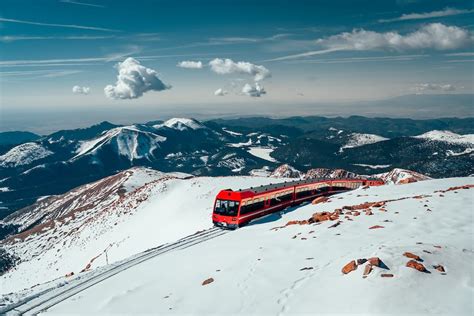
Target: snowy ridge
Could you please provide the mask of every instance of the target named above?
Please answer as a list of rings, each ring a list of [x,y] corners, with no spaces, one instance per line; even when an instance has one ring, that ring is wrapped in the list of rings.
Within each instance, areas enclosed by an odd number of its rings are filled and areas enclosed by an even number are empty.
[[[389,172],[373,175],[373,177],[379,178],[383,180],[388,184],[402,184],[428,180],[432,179],[425,175],[409,170],[402,169],[396,168]]]
[[[415,138],[424,139],[434,141],[445,142],[453,144],[465,144],[469,145],[474,146],[474,134],[461,135],[448,131],[433,130],[423,134],[413,137]]]
[[[302,172],[287,164],[283,164],[275,169],[269,176],[271,177],[280,178],[300,178],[304,175],[303,174]]]
[[[165,126],[169,128],[178,130],[182,131],[188,129],[196,130],[197,129],[202,129],[207,128],[202,124],[195,119],[185,118],[173,118],[166,121],[162,124],[158,124],[153,127],[158,128]]]
[[[8,168],[11,167],[16,167],[30,164],[35,161],[41,159],[46,158],[54,153],[44,147],[40,144],[32,142],[28,142],[17,146],[12,148],[6,153],[0,156],[0,167]]]
[[[371,144],[387,140],[389,139],[378,135],[372,134],[351,133],[348,141],[345,145],[341,147],[341,149],[359,147],[364,145]]]

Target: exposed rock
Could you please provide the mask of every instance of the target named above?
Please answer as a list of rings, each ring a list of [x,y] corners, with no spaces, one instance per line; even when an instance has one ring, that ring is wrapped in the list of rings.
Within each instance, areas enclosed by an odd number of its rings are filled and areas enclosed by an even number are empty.
[[[390,278],[394,276],[393,274],[382,274],[379,276],[384,277],[389,277]]]
[[[330,226],[327,228],[333,228],[339,226],[342,222],[343,221],[339,221]]]
[[[68,273],[64,276],[66,277],[70,277],[74,275],[74,272],[69,272],[71,273]]]
[[[352,260],[352,261],[346,264],[341,270],[343,274],[347,274],[357,269],[357,265],[355,260]]]
[[[370,210],[366,210],[365,215],[369,215],[367,216],[373,215],[372,211]]]
[[[302,221],[297,220],[293,220],[288,222],[287,222],[285,226],[296,225],[304,225],[308,224],[308,221],[306,220],[300,220]]]
[[[281,178],[299,178],[303,176],[303,173],[291,166],[287,164],[283,164],[277,168],[269,175],[270,177]]]
[[[431,254],[433,253],[427,250],[423,250],[423,252],[430,254]]]
[[[423,261],[419,256],[414,254],[410,252],[405,252],[403,255],[406,257],[413,259],[417,261],[423,262]]]
[[[445,271],[444,267],[441,265],[433,265],[433,268],[439,271],[440,272],[444,273]]]
[[[364,271],[363,276],[364,278],[368,276],[372,270],[372,266],[370,263],[366,265]]]
[[[202,286],[207,285],[215,281],[214,280],[211,276],[211,278],[209,278],[205,280],[202,282]]]
[[[384,228],[384,226],[376,225],[369,227],[369,229],[375,229]]]
[[[312,270],[314,268],[312,267],[303,267],[305,268],[301,268],[300,271],[308,270]]]
[[[412,268],[417,270],[421,272],[429,273],[429,272],[425,267],[424,265],[414,260],[411,260],[407,262],[406,267]]]
[[[357,265],[361,265],[365,263],[366,261],[367,263],[367,259],[363,258],[359,259],[357,259]]]
[[[354,173],[341,169],[335,169],[319,168],[315,168],[307,171],[307,172],[303,177],[304,179],[325,178],[359,178],[360,176]]]
[[[381,262],[382,263],[381,259],[377,257],[373,257],[366,260],[368,261],[370,265],[378,267],[381,267],[382,266]]]
[[[312,204],[316,204],[323,203],[327,202],[329,199],[330,198],[323,196],[322,196],[315,198],[312,202]]]

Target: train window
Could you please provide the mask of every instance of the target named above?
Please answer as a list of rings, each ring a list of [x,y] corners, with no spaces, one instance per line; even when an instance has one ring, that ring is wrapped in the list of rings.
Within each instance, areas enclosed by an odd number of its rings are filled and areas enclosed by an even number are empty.
[[[239,202],[237,201],[223,200],[217,200],[216,203],[214,211],[216,214],[228,216],[236,216],[238,211],[239,206]]]
[[[256,199],[252,201],[248,201],[246,205],[242,205],[241,209],[240,210],[240,215],[241,215],[257,211],[264,208],[264,199],[262,198],[258,199]]]

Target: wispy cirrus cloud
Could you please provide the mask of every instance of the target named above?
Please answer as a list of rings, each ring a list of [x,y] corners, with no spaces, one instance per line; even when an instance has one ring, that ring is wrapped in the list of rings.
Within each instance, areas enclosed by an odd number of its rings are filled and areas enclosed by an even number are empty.
[[[178,63],[177,66],[181,68],[194,69],[202,69],[203,67],[203,63],[200,61],[182,61]]]
[[[122,32],[119,30],[106,28],[91,26],[78,25],[70,24],[62,24],[48,23],[31,21],[14,19],[4,18],[0,18],[0,22],[16,23],[21,24],[35,25],[42,26],[54,27],[67,28],[77,29],[90,30],[98,31],[111,32]]]
[[[14,35],[10,36],[6,35],[7,36],[0,36],[0,42],[13,42],[17,41],[40,40],[97,40],[110,39],[115,37],[113,36],[86,36],[88,35],[80,36],[18,36]]]
[[[413,32],[404,35],[394,31],[383,33],[361,29],[355,29],[351,32],[345,32],[324,38],[318,39],[314,42],[315,47],[319,47],[320,49],[297,54],[289,55],[268,60],[266,61],[278,61],[302,58],[310,56],[325,54],[340,51],[374,51],[378,50],[407,51],[420,49],[447,50],[459,49],[473,42],[473,37],[469,30],[454,26],[448,26],[441,23],[434,23],[425,25]]]
[[[411,20],[427,19],[432,18],[443,17],[457,15],[470,13],[474,12],[474,10],[459,9],[451,8],[446,8],[442,10],[420,13],[416,13],[404,14],[398,17],[390,19],[383,19],[377,20],[382,23],[391,22]]]
[[[95,4],[82,2],[70,0],[60,0],[60,2],[71,4],[78,5],[93,7],[100,8],[106,8],[106,6],[102,5]]]

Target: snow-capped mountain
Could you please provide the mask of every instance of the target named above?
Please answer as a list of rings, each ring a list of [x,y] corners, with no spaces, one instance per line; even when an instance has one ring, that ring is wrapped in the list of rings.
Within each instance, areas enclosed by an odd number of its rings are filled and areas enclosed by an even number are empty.
[[[471,250],[473,234],[471,210],[465,206],[472,204],[474,185],[472,178],[453,178],[367,188],[336,195],[324,203],[303,205],[256,221],[248,226],[193,246],[152,258],[97,284],[70,298],[66,299],[45,312],[94,314],[115,313],[160,313],[276,314],[280,313],[309,314],[316,312],[414,314],[435,313],[468,315],[472,313],[472,288],[465,285],[471,283],[473,254]],[[0,277],[2,299],[11,303],[28,295],[69,283],[74,284],[75,278],[88,279],[97,268],[200,230],[211,227],[210,214],[214,196],[220,188],[237,188],[276,181],[271,178],[241,177],[196,177],[184,179],[176,175],[171,176],[144,169],[132,169],[121,175],[122,180],[108,179],[115,188],[111,203],[99,204],[86,210],[88,217],[81,216],[81,210],[57,218],[48,225],[22,236],[10,239],[3,247],[23,259],[16,267]],[[72,200],[65,195],[64,204],[87,198],[90,187],[83,186],[83,191]],[[214,304],[217,296],[226,299],[226,304]],[[413,294],[408,288],[431,289]],[[331,219],[324,220],[323,212],[334,214]],[[103,190],[106,185],[96,182],[97,190]],[[314,300],[314,296],[331,298],[326,300]],[[124,192],[116,185],[122,183]]]
[[[378,135],[371,134],[351,133],[349,135],[347,143],[343,146],[342,145],[341,149],[359,147],[364,145],[371,144],[387,140],[389,139]]]
[[[346,171],[348,170],[339,169],[317,168],[316,168],[308,170],[304,175],[303,178],[305,179],[326,178],[357,178],[361,177],[361,176],[352,172]]]
[[[474,147],[474,134],[459,135],[450,131],[444,131],[435,130],[413,137],[416,138],[423,139],[427,140],[443,142],[455,144],[463,144],[470,145]]]
[[[421,121],[354,117],[345,119],[339,118],[298,117],[285,119],[251,118],[202,122],[193,119],[181,118],[122,126],[105,122],[83,129],[60,131],[13,147],[0,154],[0,219],[15,210],[34,203],[39,197],[63,193],[77,186],[97,180],[135,166],[149,167],[166,172],[181,172],[196,175],[216,176],[254,174],[263,176],[283,164],[291,165],[295,169],[305,173],[312,168],[343,169],[355,174],[378,174],[397,168],[412,170],[431,177],[464,176],[474,174],[472,130],[466,120],[449,120]],[[452,127],[453,132],[438,132]],[[324,172],[313,171],[317,175],[325,176]]]
[[[421,181],[430,180],[431,178],[427,176],[413,171],[401,169],[399,168],[395,168],[389,172],[373,175],[374,177],[379,178],[383,180],[388,184],[403,184],[416,182]]]

